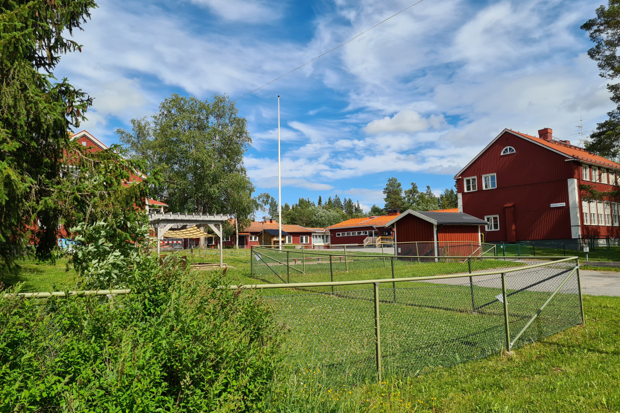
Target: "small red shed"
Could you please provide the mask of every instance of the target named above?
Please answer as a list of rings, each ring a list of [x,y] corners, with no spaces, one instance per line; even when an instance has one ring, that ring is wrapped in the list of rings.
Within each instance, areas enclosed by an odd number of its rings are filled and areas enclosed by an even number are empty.
[[[396,255],[407,256],[421,256],[426,255],[443,256],[447,255],[454,256],[468,256],[476,253],[481,244],[480,233],[480,226],[487,225],[486,221],[464,213],[420,211],[408,210],[386,224],[386,227],[394,227]]]

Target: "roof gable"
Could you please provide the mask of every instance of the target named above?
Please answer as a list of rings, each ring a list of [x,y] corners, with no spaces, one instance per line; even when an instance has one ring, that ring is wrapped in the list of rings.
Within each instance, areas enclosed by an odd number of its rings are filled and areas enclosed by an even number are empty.
[[[453,177],[458,180],[464,172],[488,150],[494,145],[496,141],[506,133],[510,134],[558,154],[570,160],[578,160],[582,162],[603,166],[615,169],[620,169],[620,165],[607,159],[591,153],[582,148],[572,145],[556,141],[549,141],[509,129],[505,129],[500,133],[480,152],[463,168]]]
[[[71,140],[76,140],[81,138],[85,138],[89,140],[96,146],[103,150],[108,149],[108,147],[96,138],[91,134],[85,130],[84,130],[75,134],[70,137]]]

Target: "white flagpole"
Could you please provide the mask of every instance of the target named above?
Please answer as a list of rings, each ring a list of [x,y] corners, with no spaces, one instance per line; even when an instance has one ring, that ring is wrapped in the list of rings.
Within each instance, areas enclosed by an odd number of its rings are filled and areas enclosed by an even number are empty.
[[[278,213],[279,235],[279,250],[282,251],[282,225],[281,202],[281,154],[280,131],[280,97],[278,94],[278,185],[279,189],[278,208]]]

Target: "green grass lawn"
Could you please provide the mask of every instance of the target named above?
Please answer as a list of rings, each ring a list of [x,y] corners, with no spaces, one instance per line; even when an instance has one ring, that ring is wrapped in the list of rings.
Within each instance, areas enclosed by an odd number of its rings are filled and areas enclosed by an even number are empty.
[[[497,245],[496,252],[497,256],[504,256],[504,249],[506,257],[523,256],[578,256],[581,261],[585,261],[586,255],[582,250],[578,250],[566,248],[562,248],[560,243],[557,248],[540,247],[538,246],[534,247],[526,244],[506,244],[502,250],[501,245]],[[591,261],[620,261],[620,246],[610,246],[609,248],[605,246],[599,246],[591,248],[587,258]]]
[[[68,290],[76,289],[77,275],[72,266],[67,267],[68,258],[62,258],[53,263],[40,263],[33,260],[17,260],[17,266],[13,272],[4,271],[5,277],[0,277],[0,281],[6,286],[11,286],[20,283],[24,283],[20,292],[46,292]]]
[[[391,377],[380,383],[358,383],[326,387],[319,379],[322,372],[312,369],[281,377],[272,395],[273,411],[310,412],[407,412],[415,411],[448,412],[597,412],[620,411],[620,326],[620,298],[585,296],[586,325],[574,327],[516,350],[512,356],[499,355],[449,367],[441,367],[427,373],[413,377]]]

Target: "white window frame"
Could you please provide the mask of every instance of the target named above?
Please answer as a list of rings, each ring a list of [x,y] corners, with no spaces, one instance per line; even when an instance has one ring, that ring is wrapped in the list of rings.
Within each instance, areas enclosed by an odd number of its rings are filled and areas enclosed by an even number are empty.
[[[610,185],[617,185],[617,178],[616,171],[614,170],[610,170],[609,173],[610,177],[609,182]]]
[[[250,235],[248,241],[251,242],[258,242],[259,240],[259,239],[258,235]]]
[[[607,184],[608,182],[607,170],[605,169],[601,169],[601,183],[603,183]]]
[[[285,244],[292,244],[293,242],[293,237],[289,235],[288,235],[286,236],[285,237]]]
[[[341,237],[342,235],[341,234],[343,233],[338,232],[337,234],[336,232],[336,237]]]
[[[590,218],[589,203],[586,201],[582,201],[582,206],[584,221],[584,225],[590,225]]]
[[[585,164],[582,164],[582,180],[590,181],[590,169],[589,165]]]
[[[487,221],[487,226],[486,224],[485,230],[488,232],[498,231],[500,230],[499,219],[499,215],[492,215],[488,216],[485,216],[485,221]],[[493,229],[494,228],[489,229],[489,223],[493,224],[494,223],[493,218],[497,218],[496,225],[497,223],[497,228]],[[490,218],[491,218],[491,220],[487,219]]]
[[[310,241],[309,236],[302,236],[304,235],[300,236],[300,244],[310,244]]]
[[[595,201],[591,201],[589,202],[590,220],[590,225],[598,225],[598,218],[596,202]]]
[[[504,147],[501,152],[501,156],[506,155],[508,155],[516,153],[516,150],[511,146],[506,146],[508,147]]]
[[[483,186],[483,190],[489,190],[496,189],[497,187],[497,180],[496,173],[490,173],[492,174],[488,174],[482,175]],[[491,176],[495,177],[494,181],[495,185],[496,186],[487,188],[486,186],[486,182],[485,178],[487,177],[491,177]]]
[[[596,167],[593,166],[592,169],[592,181],[595,182],[600,182],[600,170]]]
[[[604,213],[604,207],[602,203],[597,201],[596,203],[597,207],[597,211],[598,225],[601,226],[605,226]]]
[[[612,215],[613,219],[612,222],[613,226],[617,226],[620,224],[618,214],[618,204],[615,202],[613,202],[611,206],[612,208]]]
[[[471,176],[473,177],[468,177],[464,178],[464,192],[473,192],[477,191],[477,176]],[[475,189],[467,190],[467,182],[470,180],[472,180],[475,187]]]
[[[604,207],[605,221],[605,226],[612,226],[612,219],[611,210],[611,206],[609,202],[605,202],[603,203]]]

